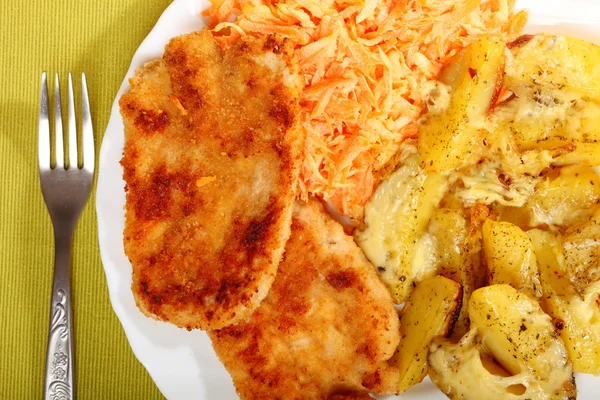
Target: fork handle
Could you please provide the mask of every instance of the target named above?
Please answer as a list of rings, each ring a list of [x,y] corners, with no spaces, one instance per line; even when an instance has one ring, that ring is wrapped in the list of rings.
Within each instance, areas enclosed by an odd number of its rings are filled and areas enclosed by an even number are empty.
[[[69,400],[74,399],[74,362],[73,339],[73,326],[71,314],[70,256],[70,251],[75,223],[68,223],[54,228],[55,242],[55,260],[53,285],[51,303],[45,378],[44,389],[44,400]]]

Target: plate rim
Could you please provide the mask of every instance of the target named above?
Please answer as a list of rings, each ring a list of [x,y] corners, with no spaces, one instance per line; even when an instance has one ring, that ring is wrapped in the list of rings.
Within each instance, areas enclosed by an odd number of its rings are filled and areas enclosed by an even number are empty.
[[[108,253],[106,236],[110,234],[106,221],[108,220],[105,210],[105,197],[98,194],[100,189],[110,185],[102,168],[108,156],[109,146],[116,139],[113,127],[115,118],[120,118],[119,99],[129,87],[129,80],[138,68],[149,60],[143,53],[152,53],[153,43],[160,34],[161,29],[156,28],[167,23],[176,14],[184,11],[189,13],[190,18],[197,14],[199,24],[194,30],[199,30],[205,27],[200,17],[200,12],[208,6],[208,0],[174,0],[164,10],[151,29],[134,52],[126,73],[112,103],[110,114],[102,139],[99,155],[95,204],[98,228],[98,240],[101,259],[106,278],[111,305],[124,332],[133,354],[142,365],[163,396],[167,397],[171,390],[164,383],[164,379],[143,355],[143,349],[146,345],[139,341],[138,328],[134,326],[127,309],[118,296],[118,286],[124,282],[113,283],[119,278],[116,272],[117,267]],[[572,25],[585,26],[588,21],[575,21],[567,16],[560,22],[552,21],[551,17],[541,14],[534,24],[546,27],[564,25]],[[539,8],[544,0],[519,0],[516,5],[522,9]],[[592,0],[580,0],[581,3],[593,5],[600,16],[600,5]],[[596,36],[596,43],[600,43],[600,36]],[[146,338],[149,344],[155,344]],[[600,377],[597,384],[600,388]],[[122,231],[119,236],[122,240]]]
[[[151,29],[137,47],[131,58],[129,66],[111,104],[109,118],[102,139],[99,155],[97,171],[96,197],[94,203],[98,229],[98,243],[101,260],[106,279],[111,306],[127,339],[128,344],[137,360],[144,368],[162,395],[167,399],[170,391],[158,376],[158,374],[142,354],[144,346],[137,340],[139,338],[137,330],[131,321],[126,308],[118,297],[116,285],[110,283],[118,280],[118,276],[113,268],[108,267],[107,264],[117,267],[108,253],[106,236],[110,233],[106,222],[109,218],[105,215],[104,197],[98,194],[102,188],[109,184],[106,180],[107,172],[103,173],[109,145],[116,139],[112,126],[115,118],[120,118],[119,100],[129,87],[129,80],[142,65],[151,60],[143,55],[154,47],[152,43],[160,33],[158,27],[171,20],[171,14],[176,14],[185,10],[193,17],[195,13],[200,23],[195,30],[199,30],[205,27],[200,17],[200,12],[208,6],[208,0],[173,0],[163,11]],[[122,231],[119,236],[122,238]]]

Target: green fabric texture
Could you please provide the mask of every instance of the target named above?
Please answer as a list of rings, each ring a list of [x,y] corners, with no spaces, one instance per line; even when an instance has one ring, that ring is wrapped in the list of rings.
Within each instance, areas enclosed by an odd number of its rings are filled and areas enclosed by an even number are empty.
[[[113,100],[135,50],[172,0],[64,0],[42,1],[3,0],[0,10],[0,320],[0,399],[38,399],[42,396],[53,262],[53,240],[51,223],[41,196],[37,163],[37,116],[39,108],[39,89],[41,72],[45,70],[53,82],[55,72],[61,73],[64,101],[67,72],[72,71],[79,91],[79,77],[82,71],[87,75],[95,133],[97,155]],[[76,393],[79,399],[156,399],[163,398],[146,371],[133,355],[120,324],[110,305],[105,276],[99,255],[94,193],[93,192],[76,230],[72,254],[72,277],[74,304],[76,361]]]

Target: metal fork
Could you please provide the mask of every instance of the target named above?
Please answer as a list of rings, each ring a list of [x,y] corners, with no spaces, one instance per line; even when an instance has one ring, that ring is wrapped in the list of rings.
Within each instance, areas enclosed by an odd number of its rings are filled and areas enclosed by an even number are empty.
[[[42,193],[53,224],[55,240],[55,257],[54,274],[51,303],[44,391],[44,399],[74,399],[74,369],[73,328],[71,312],[70,252],[74,230],[82,210],[88,200],[93,182],[95,154],[93,132],[85,74],[82,74],[82,102],[81,107],[82,129],[82,168],[78,167],[77,131],[74,104],[72,77],[70,72],[68,78],[68,144],[69,150],[66,165],[64,155],[62,114],[58,73],[55,77],[54,115],[55,131],[55,166],[51,167],[51,154],[48,91],[46,72],[42,74],[41,86],[38,142],[38,158]]]

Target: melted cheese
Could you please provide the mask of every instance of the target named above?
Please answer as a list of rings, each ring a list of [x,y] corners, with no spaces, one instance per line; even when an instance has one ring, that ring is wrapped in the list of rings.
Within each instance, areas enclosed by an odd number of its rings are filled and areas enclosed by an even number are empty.
[[[413,281],[432,276],[435,272],[433,265],[435,261],[435,253],[431,250],[436,246],[431,237],[421,237],[426,228],[433,211],[437,207],[447,189],[447,179],[439,174],[430,174],[420,168],[416,147],[409,145],[404,149],[401,159],[401,166],[385,181],[380,184],[365,209],[365,229],[356,232],[355,239],[368,258],[377,268],[383,281],[389,286],[397,303],[402,303],[411,291]]]
[[[412,263],[412,269],[415,273],[415,280],[420,281],[437,275],[438,259],[438,250],[436,238],[432,234],[425,232],[416,243]]]
[[[556,338],[544,354],[553,367],[547,376],[536,376],[533,371],[524,366],[518,373],[512,376],[494,364],[490,363],[494,369],[493,373],[482,361],[493,357],[482,344],[477,334],[477,329],[473,329],[456,344],[439,341],[431,345],[429,359],[430,375],[440,389],[451,398],[478,399],[484,394],[486,399],[494,400],[559,399],[569,399],[568,388],[572,386],[572,395],[575,391],[572,382],[572,368],[565,360],[564,348]],[[524,392],[515,391],[517,384],[525,388]]]
[[[462,201],[465,206],[471,207],[478,203],[483,204],[490,204],[495,203],[506,206],[514,206],[518,207],[523,206],[529,197],[534,193],[536,185],[543,179],[527,175],[521,175],[509,176],[510,183],[500,181],[500,176],[503,172],[500,161],[494,160],[487,160],[478,165],[465,169],[454,171],[450,174],[450,180],[453,184],[459,181],[462,183],[457,190],[457,195]]]
[[[494,116],[499,128],[513,135],[516,144],[520,150],[541,149],[553,149],[572,142],[585,143],[593,142],[598,139],[597,121],[600,120],[600,106],[596,103],[584,98],[580,93],[561,90],[555,90],[534,86],[521,97],[516,97],[496,110]]]

